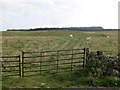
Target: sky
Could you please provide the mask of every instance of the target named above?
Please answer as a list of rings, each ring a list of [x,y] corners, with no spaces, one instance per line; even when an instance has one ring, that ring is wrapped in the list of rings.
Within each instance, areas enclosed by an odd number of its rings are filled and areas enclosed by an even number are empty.
[[[113,28],[117,29],[118,27],[118,4],[119,0],[0,0],[0,31],[6,30],[9,29],[27,29],[31,28],[48,27],[82,27],[99,26],[103,26],[101,27],[108,29],[108,28],[115,29]]]

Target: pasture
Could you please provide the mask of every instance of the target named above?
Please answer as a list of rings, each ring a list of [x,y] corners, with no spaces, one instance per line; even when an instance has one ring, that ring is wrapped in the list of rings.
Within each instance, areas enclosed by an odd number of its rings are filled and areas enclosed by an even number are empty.
[[[88,33],[90,32],[71,31],[32,31],[34,32],[30,31],[31,32],[24,31],[26,32],[2,32],[2,54],[5,55],[10,55],[21,54],[21,51],[34,51],[49,50],[53,50],[68,49],[85,48],[83,47],[90,48],[91,51],[101,50],[102,51],[106,51],[105,53],[112,55],[115,55],[118,51],[118,33],[116,32],[92,32]],[[88,37],[91,36],[91,40],[88,44],[86,41],[87,36]],[[71,33],[74,37],[70,37]],[[109,38],[106,36],[110,36]]]
[[[118,51],[118,32],[90,32],[70,31],[56,31],[52,30],[54,31],[17,31],[12,32],[10,31],[6,31],[2,32],[2,37],[0,37],[2,45],[2,55],[21,55],[21,52],[24,51],[29,51],[27,52],[33,51],[38,52],[36,51],[49,50],[73,49],[82,48],[87,47],[85,48],[90,48],[90,51],[101,51],[105,52],[106,55],[117,55]],[[103,77],[99,79],[99,78],[93,79],[95,78],[89,77],[85,78],[84,75],[84,71],[78,71],[76,72],[69,73],[65,73],[58,75],[45,76],[31,77],[27,77],[23,78],[17,77],[3,77],[2,79],[3,84],[2,85],[3,88],[14,87],[26,87],[30,88],[35,87],[56,88],[67,87],[87,87],[91,86],[90,81],[92,80],[96,82],[98,86],[113,86],[111,85],[115,86],[115,84],[110,84],[114,81],[115,83],[115,77],[111,77],[105,78]],[[87,37],[91,36],[91,39],[88,43],[86,40]],[[108,81],[107,85],[104,80]],[[41,85],[44,83],[45,83],[45,85]],[[69,35],[73,35],[72,37]]]

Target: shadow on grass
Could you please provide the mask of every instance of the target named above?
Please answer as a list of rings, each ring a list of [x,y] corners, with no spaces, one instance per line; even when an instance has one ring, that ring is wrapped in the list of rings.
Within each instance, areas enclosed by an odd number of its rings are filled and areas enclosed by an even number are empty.
[[[120,87],[120,78],[118,77],[113,76],[103,77],[105,76],[95,77],[87,75],[86,71],[82,69],[83,70],[80,70],[69,73],[60,74],[52,75],[52,78],[57,80],[58,81],[62,83],[64,83],[65,87]]]

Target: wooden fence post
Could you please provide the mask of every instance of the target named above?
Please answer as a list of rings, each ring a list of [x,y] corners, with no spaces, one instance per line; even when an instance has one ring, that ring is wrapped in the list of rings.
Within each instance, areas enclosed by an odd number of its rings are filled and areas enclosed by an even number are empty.
[[[40,76],[42,73],[42,68],[41,70],[42,64],[42,52],[39,54],[41,54],[40,63]]]
[[[22,68],[21,73],[21,77],[24,77],[24,51],[22,51],[22,58],[21,65],[22,63],[21,68]]]
[[[84,70],[86,67],[88,56],[89,52],[89,48],[84,48],[84,57],[83,66]]]
[[[58,64],[59,56],[59,49],[57,52],[57,74],[58,72],[58,66],[59,62]]]
[[[72,68],[73,60],[73,51],[72,49],[72,53],[71,64],[71,70],[72,72]]]
[[[20,55],[18,56],[19,58],[19,74],[21,78],[21,62]]]

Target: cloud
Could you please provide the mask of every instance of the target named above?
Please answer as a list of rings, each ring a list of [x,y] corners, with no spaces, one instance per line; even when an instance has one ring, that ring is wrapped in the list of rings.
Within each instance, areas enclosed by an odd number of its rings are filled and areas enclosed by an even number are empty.
[[[0,29],[15,28],[25,28],[43,27],[49,27],[61,26],[59,27],[66,26],[102,26],[106,28],[117,28],[117,0],[94,0],[28,0],[2,0],[0,4],[0,24],[1,22],[3,27]]]

